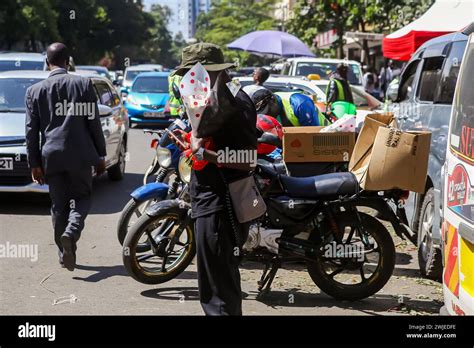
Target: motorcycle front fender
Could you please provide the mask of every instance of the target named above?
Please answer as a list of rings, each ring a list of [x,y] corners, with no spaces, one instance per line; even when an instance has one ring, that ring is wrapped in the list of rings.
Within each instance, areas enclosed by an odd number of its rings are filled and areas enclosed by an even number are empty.
[[[171,200],[164,200],[154,203],[147,208],[146,213],[149,216],[155,216],[168,213],[179,214],[180,219],[185,219],[190,217],[190,204],[182,200],[176,199]]]
[[[140,187],[136,189],[131,193],[131,197],[138,201],[143,201],[153,199],[162,199],[166,198],[169,188],[168,184],[153,182],[155,183],[149,183]]]

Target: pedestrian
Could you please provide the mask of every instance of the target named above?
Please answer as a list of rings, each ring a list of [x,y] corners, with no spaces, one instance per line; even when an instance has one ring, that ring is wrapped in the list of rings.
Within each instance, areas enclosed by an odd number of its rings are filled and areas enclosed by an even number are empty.
[[[179,85],[181,81],[181,76],[177,75],[173,75],[171,73],[168,77],[169,91],[169,108],[170,116],[174,117],[178,117],[180,113],[182,106],[180,100],[176,97],[174,92],[174,88],[178,88]]]
[[[336,66],[336,72],[331,75],[330,81],[327,87],[326,92],[326,102],[329,107],[333,103],[337,101],[342,101],[354,104],[354,102],[352,93],[348,79],[348,68],[347,64],[341,63]]]
[[[381,91],[381,97],[384,98],[387,90],[394,77],[394,64],[392,60],[387,60],[386,63],[385,67],[382,67],[379,78]]]
[[[244,92],[248,94],[251,99],[253,97],[252,96],[255,92],[264,88],[263,85],[268,79],[270,75],[270,72],[266,69],[262,67],[259,67],[254,70],[253,77],[254,84],[246,86],[243,88]]]
[[[215,152],[203,147],[207,140],[191,136],[190,146],[196,160],[210,162],[201,170],[192,170],[190,189],[192,216],[195,220],[195,228],[197,247],[197,264],[200,301],[206,315],[242,315],[242,298],[239,267],[241,257],[235,235],[239,233],[241,242],[247,239],[249,224],[239,224],[234,218],[235,230],[232,224],[230,214],[233,208],[226,203],[227,189],[225,182],[231,182],[248,176],[253,167],[251,163],[236,163],[218,162],[218,151],[243,150],[256,153],[257,147],[256,111],[254,105],[246,93],[239,89],[232,102],[238,111],[212,136]],[[184,48],[182,54],[182,62],[175,73],[182,76],[199,61],[210,75],[211,89],[217,81],[232,81],[225,70],[235,66],[231,63],[225,63],[222,50],[216,45],[208,43],[197,43]]]
[[[25,98],[26,110],[26,141],[28,160],[34,183],[48,184],[52,204],[51,209],[55,241],[59,251],[59,263],[70,271],[74,271],[76,260],[76,244],[80,237],[91,204],[92,174],[91,166],[95,166],[97,175],[101,175],[105,170],[106,147],[98,110],[97,99],[91,79],[74,75],[68,73],[69,54],[66,46],[61,43],[53,43],[47,49],[47,64],[51,72],[48,78],[28,88]],[[61,105],[68,105],[67,111],[63,113]]]

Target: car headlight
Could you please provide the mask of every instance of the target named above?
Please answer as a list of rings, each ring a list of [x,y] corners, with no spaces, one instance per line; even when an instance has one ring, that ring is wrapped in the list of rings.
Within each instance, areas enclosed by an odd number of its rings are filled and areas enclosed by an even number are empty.
[[[172,159],[171,153],[169,149],[167,148],[158,146],[157,149],[157,158],[159,165],[163,168],[167,168],[171,165]]]
[[[181,180],[188,185],[191,179],[191,171],[192,169],[190,160],[186,157],[187,156],[182,155],[179,161],[178,168],[178,170]]]

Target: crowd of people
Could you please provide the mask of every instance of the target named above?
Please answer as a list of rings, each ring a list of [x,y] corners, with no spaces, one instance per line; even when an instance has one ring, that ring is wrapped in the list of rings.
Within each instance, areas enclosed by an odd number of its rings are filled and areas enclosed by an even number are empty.
[[[387,60],[386,64],[377,72],[375,68],[371,67],[367,67],[364,74],[363,79],[364,87],[365,91],[374,97],[382,101],[386,99],[387,91],[391,83],[396,83],[400,74],[401,70],[395,66],[393,60]]]

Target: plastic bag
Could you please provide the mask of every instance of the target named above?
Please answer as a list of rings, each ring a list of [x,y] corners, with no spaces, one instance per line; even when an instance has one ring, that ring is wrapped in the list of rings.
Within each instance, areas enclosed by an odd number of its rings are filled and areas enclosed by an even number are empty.
[[[325,127],[320,131],[321,133],[328,132],[355,132],[356,126],[356,115],[351,115],[347,114],[342,117],[329,126]]]
[[[210,79],[209,75],[201,63],[196,63],[183,77],[179,87],[182,99],[193,130],[197,130],[201,121],[204,110],[209,102],[209,98],[211,94]]]

